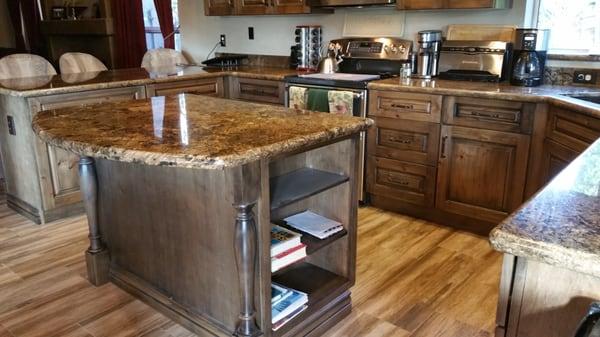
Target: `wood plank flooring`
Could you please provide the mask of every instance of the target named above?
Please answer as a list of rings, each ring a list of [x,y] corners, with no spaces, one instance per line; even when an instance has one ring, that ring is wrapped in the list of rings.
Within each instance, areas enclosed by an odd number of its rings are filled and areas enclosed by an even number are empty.
[[[371,208],[361,208],[359,215],[359,227],[357,283],[353,290],[353,313],[328,332],[325,337],[471,337],[490,337],[494,328],[496,302],[502,255],[491,250],[486,239],[408,217]],[[4,200],[0,200],[0,337],[50,337],[57,336],[80,337],[124,337],[133,336],[156,337],[190,337],[195,335],[110,283],[96,289],[88,283],[85,277],[84,251],[87,246],[87,226],[84,216],[73,217],[44,226],[38,226],[7,208]]]

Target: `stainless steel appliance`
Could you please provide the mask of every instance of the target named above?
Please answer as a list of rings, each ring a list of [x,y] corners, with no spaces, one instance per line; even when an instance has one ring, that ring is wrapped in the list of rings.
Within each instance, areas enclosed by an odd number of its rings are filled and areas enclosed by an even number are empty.
[[[396,0],[309,0],[310,6],[315,7],[346,7],[369,6],[376,6],[374,5],[381,6],[392,5],[396,3]]]
[[[316,70],[321,57],[322,37],[322,30],[321,26],[312,26],[297,26],[295,30],[296,54],[297,58],[297,70]]]
[[[511,84],[516,85],[530,87],[542,85],[543,80],[547,51],[549,35],[549,30],[539,29],[517,29],[516,34],[515,49],[512,63],[511,80]]]
[[[439,77],[445,79],[483,81],[500,81],[508,78],[508,73],[510,65],[510,60],[511,44],[503,41],[455,41],[445,41],[440,53],[439,68]]]
[[[328,74],[311,74],[286,77],[286,106],[290,106],[290,88],[295,87],[310,89],[322,89],[332,91],[346,91],[351,92],[353,96],[352,111],[354,116],[366,117],[368,104],[367,86],[369,81],[389,77],[398,76],[403,64],[408,62],[412,49],[412,41],[395,38],[349,38],[345,39],[332,40],[331,43],[340,45],[342,60],[338,67],[340,72]],[[359,196],[360,200],[364,200],[364,170],[366,142],[366,135],[361,133],[359,172],[360,191]]]
[[[418,32],[418,38],[419,48],[416,63],[416,69],[413,69],[413,77],[427,79],[437,76],[438,72],[438,67],[439,53],[442,42],[442,32],[438,30],[427,30]]]

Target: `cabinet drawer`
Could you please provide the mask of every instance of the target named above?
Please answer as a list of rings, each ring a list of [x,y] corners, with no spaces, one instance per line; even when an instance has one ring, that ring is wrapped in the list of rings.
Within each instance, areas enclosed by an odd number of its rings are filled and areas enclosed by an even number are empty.
[[[535,109],[535,104],[519,102],[448,96],[444,98],[443,107],[444,112],[443,116],[443,120],[445,124],[480,128],[492,130],[522,133],[527,134],[531,133],[533,121],[533,113]]]
[[[219,97],[223,97],[223,78],[213,78],[211,79],[207,79],[188,81],[181,81],[154,85],[148,91],[153,96],[160,96],[175,95],[184,93],[213,96]]]
[[[370,90],[369,107],[369,116],[393,118],[440,123],[442,96],[436,95],[405,93],[386,91]]]
[[[581,152],[597,139],[600,137],[600,120],[593,118],[574,112],[553,107],[550,110],[547,131],[547,137],[571,148],[577,151]]]
[[[414,204],[424,206],[433,206],[434,202],[434,196],[436,175],[436,171],[435,167],[428,166],[393,160],[374,156],[369,156],[367,174],[367,189],[369,193],[393,198],[405,201]]]
[[[284,83],[280,81],[262,80],[239,78],[235,78],[231,81],[233,85],[232,90],[232,98],[258,102],[277,104],[284,105],[284,94],[285,90]]]
[[[368,153],[376,156],[408,161],[418,163],[435,166],[437,162],[439,142],[440,125],[435,123],[375,117],[375,127],[368,130]]]

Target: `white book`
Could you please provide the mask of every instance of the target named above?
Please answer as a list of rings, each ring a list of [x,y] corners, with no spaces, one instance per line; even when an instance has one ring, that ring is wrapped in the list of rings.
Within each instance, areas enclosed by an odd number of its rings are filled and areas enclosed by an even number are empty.
[[[287,251],[301,244],[301,234],[292,231],[277,225],[272,224],[271,233],[271,255],[272,257]]]
[[[304,258],[307,256],[306,251],[306,245],[300,243],[300,245],[278,255],[271,257],[271,272],[276,272],[282,268],[287,266]]]
[[[293,313],[298,309],[308,303],[308,294],[292,289],[291,290],[293,294],[285,298],[272,305],[272,324],[277,322]]]
[[[284,219],[289,226],[314,236],[320,239],[326,238],[344,229],[343,225],[338,222],[320,215],[309,210],[293,215]]]

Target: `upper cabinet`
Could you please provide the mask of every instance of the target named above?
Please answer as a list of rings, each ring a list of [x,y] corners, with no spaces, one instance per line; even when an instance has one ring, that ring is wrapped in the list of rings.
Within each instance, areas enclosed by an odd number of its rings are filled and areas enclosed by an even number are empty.
[[[493,8],[500,9],[512,7],[512,0],[397,0],[397,8],[403,10],[416,10],[439,9],[488,9]]]
[[[210,16],[239,15],[264,15],[287,14],[306,14],[313,13],[317,11],[321,13],[326,12],[331,12],[331,9],[312,8],[307,5],[307,0],[205,0],[205,15]]]

